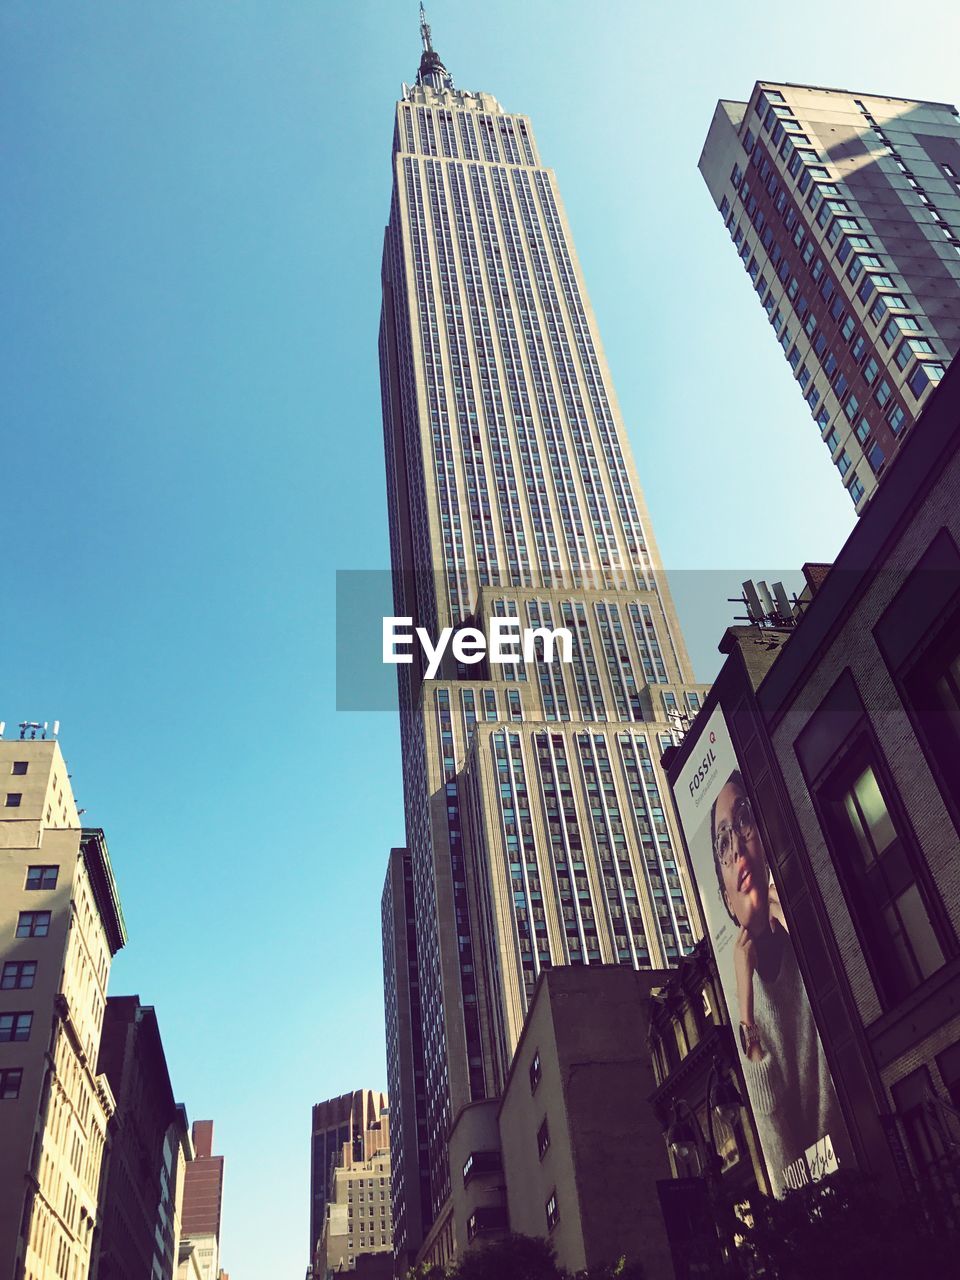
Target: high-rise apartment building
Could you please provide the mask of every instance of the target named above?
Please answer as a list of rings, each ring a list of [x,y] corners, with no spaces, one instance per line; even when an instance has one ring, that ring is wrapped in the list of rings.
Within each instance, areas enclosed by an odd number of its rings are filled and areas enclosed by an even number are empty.
[[[88,1274],[94,1234],[99,1225],[98,1200],[107,1127],[115,1106],[113,1091],[96,1064],[111,961],[127,937],[104,834],[100,829],[81,829],[64,758],[56,741],[0,741],[0,1146],[0,1275],[41,1280]]]
[[[328,1216],[327,1210],[336,1170],[343,1167],[347,1152],[350,1160],[359,1163],[379,1158],[390,1149],[387,1096],[380,1092],[365,1089],[346,1094],[313,1105],[311,1120],[311,1162],[310,1261],[313,1265]]]
[[[718,102],[700,160],[701,171],[824,443],[858,512],[864,508],[902,439],[960,346],[960,120],[955,106],[807,86],[758,82],[747,102]]]
[[[542,162],[529,118],[505,111],[491,94],[457,90],[422,21],[423,53],[415,85],[405,88],[395,111],[392,200],[383,253],[380,353],[395,611],[436,636],[442,627],[474,626],[489,634],[491,619],[511,618],[524,628],[568,628],[573,660],[447,666],[428,681],[420,657],[398,668],[414,947],[398,951],[399,889],[392,865],[385,896],[388,1024],[396,982],[389,970],[414,955],[419,1016],[412,1000],[393,999],[401,1017],[419,1018],[423,1081],[417,1079],[416,1037],[394,1034],[388,1067],[391,1096],[404,1100],[392,1124],[395,1177],[407,1179],[411,1147],[429,1179],[428,1221],[436,1220],[452,1189],[446,1139],[462,1106],[501,1094],[538,975],[551,965],[611,963],[654,968],[670,966],[693,944],[695,924],[676,831],[664,809],[659,756],[681,714],[695,712],[700,700],[663,572],[555,176]],[[410,1246],[419,1234],[408,1203],[395,1203],[395,1233]]]

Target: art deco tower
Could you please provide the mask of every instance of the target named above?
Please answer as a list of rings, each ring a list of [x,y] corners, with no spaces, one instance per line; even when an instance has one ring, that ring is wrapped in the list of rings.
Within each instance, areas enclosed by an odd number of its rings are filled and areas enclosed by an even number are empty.
[[[491,616],[516,616],[524,626],[568,627],[574,637],[572,663],[452,667],[428,682],[418,664],[398,666],[408,854],[395,854],[385,890],[384,928],[395,1227],[398,1248],[416,1251],[421,1183],[409,1175],[411,1148],[430,1174],[426,1222],[438,1223],[451,1188],[445,1137],[463,1104],[500,1093],[538,974],[550,965],[615,963],[647,968],[673,964],[694,942],[695,920],[678,838],[664,809],[659,757],[679,716],[700,705],[554,174],[542,164],[529,118],[507,112],[488,93],[457,90],[422,19],[423,53],[415,85],[404,88],[394,116],[392,200],[384,247],[380,357],[395,611],[432,632],[469,621],[484,629]],[[400,966],[414,979],[397,981]]]

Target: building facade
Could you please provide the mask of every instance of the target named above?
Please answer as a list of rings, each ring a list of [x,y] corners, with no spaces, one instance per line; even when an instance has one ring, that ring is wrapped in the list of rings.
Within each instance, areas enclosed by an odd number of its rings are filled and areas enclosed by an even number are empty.
[[[743,1107],[736,1123],[731,1125],[711,1111],[716,1074],[733,1082],[742,1100],[746,1097],[737,1044],[708,942],[704,939],[650,996],[650,1051],[657,1086],[650,1099],[661,1125],[665,1140],[675,1115],[693,1113],[705,1149],[679,1155],[667,1148],[672,1168],[676,1178],[704,1177],[709,1150],[709,1137],[712,1130],[725,1195],[735,1202],[753,1202],[758,1193],[770,1194],[770,1187],[749,1108]]]
[[[382,1110],[377,1128],[366,1130],[366,1142],[355,1142],[349,1139],[344,1143],[330,1179],[325,1216],[317,1248],[314,1269],[315,1280],[328,1280],[332,1276],[369,1270],[371,1276],[392,1274],[393,1245],[391,1207],[391,1178],[389,1140],[389,1114]]]
[[[155,1280],[173,1280],[178,1266],[186,1163],[192,1152],[185,1113],[174,1099],[155,1010],[140,1003],[138,996],[108,997],[99,1050],[98,1069],[107,1076],[117,1104],[108,1132],[108,1147],[101,1187],[101,1223],[90,1271],[90,1280],[121,1280],[137,1274]]]
[[[422,1096],[422,1115],[394,1130],[394,1167],[405,1179],[408,1147],[426,1134],[427,1220],[434,1222],[452,1193],[448,1138],[460,1108],[500,1095],[539,973],[554,965],[610,963],[654,967],[675,963],[693,943],[696,927],[673,828],[663,801],[658,759],[680,713],[695,711],[700,702],[649,522],[555,176],[542,164],[529,118],[505,111],[491,95],[457,90],[423,23],[424,50],[415,86],[405,87],[395,112],[392,201],[384,246],[380,354],[395,611],[436,636],[441,629],[513,618],[521,627],[570,629],[573,660],[448,665],[428,681],[421,658],[398,668],[405,804],[415,926],[424,1084],[401,1080],[402,1055],[391,1056],[391,1095]],[[408,1215],[394,1225],[408,1243],[420,1232]]]
[[[670,1178],[670,1166],[659,1122],[648,1100],[656,1084],[649,1043],[650,994],[669,977],[661,971],[633,972],[625,967],[593,966],[552,971],[544,974],[516,1053],[498,1117],[510,1228],[523,1234],[545,1236],[553,1242],[560,1265],[570,1272],[615,1265],[621,1257],[641,1263],[648,1280],[672,1280],[674,1273],[666,1230],[657,1193],[657,1181]]]
[[[700,716],[668,763],[672,783],[701,758],[706,730],[721,710],[739,762],[738,868],[759,836],[842,1111],[852,1162],[877,1180],[887,1199],[907,1199],[936,1230],[960,1229],[960,881],[960,527],[960,366],[952,368],[924,407],[923,428],[905,439],[892,469],[827,574],[810,575],[812,594],[796,627],[784,630],[745,626],[728,630],[722,648],[728,656]]]
[[[213,1154],[213,1120],[202,1120],[194,1123],[191,1131],[193,1158],[186,1164],[182,1211],[182,1239],[195,1246],[196,1259],[201,1272],[202,1280],[216,1280],[220,1273],[220,1236],[224,1171],[224,1157]]]
[[[100,1227],[98,1203],[107,1127],[116,1107],[112,1089],[96,1064],[111,960],[127,939],[123,918],[103,831],[81,828],[64,759],[57,741],[41,741],[0,741],[0,1130],[0,1273],[18,1280],[53,1280],[68,1274],[88,1275],[96,1230]]]
[[[390,1149],[387,1096],[379,1091],[359,1090],[313,1105],[311,1117],[311,1184],[310,1259],[313,1264],[324,1227],[335,1171],[343,1162],[345,1152],[349,1149],[350,1159],[367,1160]]]
[[[396,848],[391,851],[382,899],[386,1049],[389,1079],[398,1083],[399,1092],[390,1095],[391,1171],[391,1212],[394,1254],[399,1275],[414,1263],[418,1247],[428,1229],[430,1197],[425,1108],[423,1038],[412,860],[408,849]]]
[[[800,85],[758,82],[747,102],[719,102],[700,159],[700,169],[832,461],[858,511],[862,511],[902,440],[960,346],[960,123],[955,106]]]

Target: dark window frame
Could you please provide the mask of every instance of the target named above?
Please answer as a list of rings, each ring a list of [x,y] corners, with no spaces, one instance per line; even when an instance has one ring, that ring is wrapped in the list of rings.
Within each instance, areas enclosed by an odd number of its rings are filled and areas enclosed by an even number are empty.
[[[537,1141],[539,1160],[542,1162],[551,1144],[548,1120],[546,1114],[537,1132]]]
[[[43,910],[37,911],[21,911],[18,916],[15,934],[17,938],[26,938],[45,937],[49,936],[50,928],[52,921],[52,912]],[[21,932],[25,917],[29,922],[29,932]],[[42,919],[44,928],[40,932],[36,926]]]
[[[891,776],[888,764],[869,719],[863,718],[813,778],[805,779],[829,855],[881,1007],[886,1012],[900,1005],[944,967],[918,977],[910,989],[898,992],[882,962],[889,940],[878,933],[878,912],[867,913],[868,899],[865,877],[859,875],[849,818],[838,819],[839,804],[867,765],[872,769],[911,874],[946,965],[956,953],[956,941],[910,821]],[[897,896],[892,892],[890,902],[895,902]]]
[[[0,969],[0,991],[23,990],[32,989],[35,985],[38,963],[31,960],[19,960],[17,961],[5,961]],[[25,976],[29,976],[30,982],[21,981]],[[30,968],[29,974],[25,973],[28,967]]]
[[[5,1010],[0,1013],[0,1019],[10,1019],[10,1034],[4,1034],[0,1026],[0,1043],[25,1043],[29,1041],[33,1026],[34,1012],[30,1010]],[[25,1029],[21,1024],[25,1019]]]
[[[531,1094],[535,1093],[538,1087],[542,1077],[542,1066],[539,1051],[540,1050],[536,1049],[531,1060],[529,1071],[529,1078]]]
[[[57,887],[59,872],[59,864],[33,864],[28,866],[25,884],[25,891],[51,891]],[[31,883],[31,874],[39,872],[39,883]],[[51,882],[50,872],[53,873]]]
[[[23,1078],[23,1069],[19,1067],[0,1068],[0,1101],[13,1101],[19,1099]]]
[[[554,1188],[550,1193],[544,1204],[548,1233],[552,1231],[559,1221],[559,1207],[556,1189]]]

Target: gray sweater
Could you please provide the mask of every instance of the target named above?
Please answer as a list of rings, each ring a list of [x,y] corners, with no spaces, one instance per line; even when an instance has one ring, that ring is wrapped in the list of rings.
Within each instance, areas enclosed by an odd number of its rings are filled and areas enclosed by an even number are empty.
[[[754,1014],[764,1052],[755,1062],[746,1057],[742,1063],[761,1142],[776,1196],[788,1187],[807,1181],[803,1162],[799,1175],[787,1178],[786,1171],[815,1143],[829,1134],[835,1141],[840,1138],[842,1122],[838,1101],[789,935],[776,921],[774,927],[781,949],[779,970],[774,978],[765,982],[756,971],[753,976]]]

